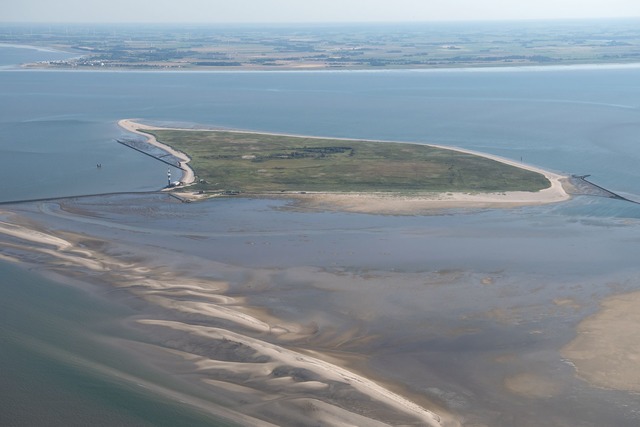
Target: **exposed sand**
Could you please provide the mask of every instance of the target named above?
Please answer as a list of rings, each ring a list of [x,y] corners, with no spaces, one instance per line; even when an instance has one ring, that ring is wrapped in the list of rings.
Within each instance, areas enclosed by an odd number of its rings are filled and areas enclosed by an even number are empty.
[[[274,381],[270,377],[271,373],[278,367],[285,367],[289,370],[302,369],[317,375],[318,380],[304,381],[295,380],[292,376],[287,377],[287,386],[291,388],[291,383],[298,384],[307,389],[328,389],[331,383],[340,383],[347,384],[372,399],[391,406],[399,411],[411,413],[427,425],[434,426],[440,425],[440,417],[395,393],[365,378],[333,364],[259,340],[238,334],[224,329],[185,324],[180,322],[152,320],[139,320],[140,323],[165,327],[219,340],[227,340],[241,344],[255,350],[257,354],[268,357],[271,361],[266,364],[220,361],[202,358],[196,362],[200,370],[229,370],[239,373],[250,373],[254,381],[262,376],[267,381]]]
[[[0,221],[0,233],[18,238],[19,239],[41,244],[41,245],[52,246],[59,250],[69,249],[72,245],[65,240],[51,235],[43,233],[14,224],[2,221]]]
[[[581,322],[577,328],[578,336],[562,349],[562,355],[574,364],[578,376],[592,384],[599,387],[640,393],[640,292],[634,292],[629,294],[617,295],[608,298],[603,301],[599,312]]]
[[[562,188],[562,184],[559,179],[552,182],[552,187],[536,192],[474,193],[426,193],[409,196],[378,193],[318,193],[292,194],[287,197],[300,201],[304,208],[326,210],[336,209],[347,212],[399,215],[408,215],[426,213],[441,209],[469,208],[473,209],[490,208],[512,208],[522,206],[540,205],[560,202],[571,198]]]
[[[158,128],[137,123],[129,119],[122,119],[117,124],[128,131],[144,136],[147,140],[148,143],[169,153],[180,160],[180,168],[183,172],[183,174],[180,181],[185,185],[192,184],[195,180],[195,176],[194,172],[188,164],[191,159],[184,153],[176,150],[169,146],[159,142],[154,136],[143,132],[140,132],[139,129],[151,130],[158,129]]]
[[[443,149],[451,150],[483,157],[523,169],[539,173],[545,176],[551,184],[549,188],[536,192],[517,191],[493,193],[456,193],[452,192],[440,193],[417,193],[413,195],[400,195],[385,193],[333,193],[329,192],[281,193],[269,196],[296,199],[307,209],[336,209],[350,212],[388,214],[417,214],[438,209],[463,208],[504,208],[555,203],[567,200],[571,198],[562,184],[567,182],[567,177],[529,165],[502,157],[460,148],[429,144],[420,144]],[[193,171],[187,166],[188,156],[160,143],[150,135],[139,132],[138,129],[157,130],[206,131],[221,131],[214,129],[195,129],[151,126],[138,123],[129,118],[118,122],[121,127],[149,138],[150,143],[163,149],[186,161],[180,165],[190,174],[182,179],[186,183],[194,182]],[[321,139],[331,139],[345,141],[358,141],[350,138],[320,137],[291,134],[233,130],[225,130],[226,132]],[[394,141],[371,140],[378,142],[398,142]]]
[[[0,222],[0,232],[6,259],[46,264],[51,272],[76,279],[84,277],[96,279],[128,292],[153,305],[162,307],[175,315],[171,318],[137,317],[135,322],[145,329],[150,329],[155,337],[166,336],[166,345],[151,346],[140,343],[128,343],[131,348],[145,347],[151,360],[154,354],[171,353],[194,367],[191,373],[194,379],[209,390],[214,400],[228,402],[228,408],[217,412],[242,423],[251,417],[282,425],[313,419],[324,425],[340,426],[357,425],[398,425],[459,426],[459,421],[444,412],[435,413],[373,380],[339,365],[339,361],[331,356],[323,357],[322,351],[304,352],[286,346],[292,338],[302,341],[312,338],[316,332],[314,328],[283,321],[261,311],[247,307],[243,297],[224,295],[228,284],[219,281],[184,277],[161,266],[143,265],[102,252],[87,243],[87,236],[67,232],[54,234],[4,212],[0,212],[6,221]],[[179,399],[200,408],[202,402],[183,396]],[[131,382],[139,382],[138,378],[126,378]],[[163,395],[170,396],[168,390],[161,390]]]

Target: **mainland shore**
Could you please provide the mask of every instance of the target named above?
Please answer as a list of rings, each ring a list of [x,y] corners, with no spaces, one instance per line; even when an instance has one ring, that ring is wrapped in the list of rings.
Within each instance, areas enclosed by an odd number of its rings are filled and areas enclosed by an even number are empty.
[[[565,188],[568,177],[534,166],[495,155],[454,147],[431,144],[419,144],[474,155],[526,170],[541,174],[551,183],[548,188],[535,192],[522,191],[490,192],[417,192],[411,195],[373,192],[294,192],[251,194],[250,197],[272,197],[294,199],[304,208],[313,209],[336,210],[360,213],[410,215],[424,213],[441,209],[468,208],[509,208],[556,203],[568,200],[571,197]],[[209,131],[214,132],[223,130],[208,128],[195,128],[161,127],[142,124],[133,119],[123,119],[118,122],[119,126],[129,131],[145,136],[148,143],[160,148],[181,159],[180,165],[184,172],[181,181],[186,184],[195,182],[195,174],[188,164],[190,160],[187,155],[157,141],[155,137],[139,130]],[[322,137],[283,133],[260,132],[243,130],[224,130],[224,132],[244,134],[292,137],[301,137],[313,139],[327,139]],[[335,138],[330,139],[341,141],[361,141],[353,138]],[[366,140],[376,142],[392,142],[400,144],[417,144],[393,141],[377,140]]]

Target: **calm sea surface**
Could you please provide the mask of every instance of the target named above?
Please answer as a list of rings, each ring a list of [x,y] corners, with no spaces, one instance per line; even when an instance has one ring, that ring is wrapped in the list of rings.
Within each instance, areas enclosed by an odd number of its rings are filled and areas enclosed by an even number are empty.
[[[0,73],[0,201],[115,192],[154,190],[164,185],[166,166],[114,142],[127,134],[115,125],[120,118],[136,118],[157,123],[212,126],[324,136],[397,140],[452,145],[500,155],[563,173],[591,174],[594,182],[640,200],[640,68],[465,70],[431,71],[211,73],[24,71],[4,67]],[[587,281],[598,275],[621,275],[627,289],[640,272],[633,254],[640,237],[640,205],[593,197],[578,197],[562,205],[459,215],[402,218],[341,214],[302,214],[272,209],[274,202],[233,200],[223,206],[195,205],[184,208],[184,219],[174,227],[198,230],[198,218],[217,215],[216,224],[205,237],[223,239],[226,246],[214,255],[219,261],[232,263],[244,255],[247,266],[280,267],[283,259],[292,265],[319,266],[342,261],[344,268],[401,268],[407,271],[458,269],[497,271],[557,280],[561,283]],[[31,425],[53,409],[44,390],[60,390],[59,398],[83,408],[82,419],[95,419],[106,412],[122,425],[158,425],[186,415],[169,406],[155,414],[159,402],[95,374],[95,370],[63,363],[53,350],[65,347],[85,360],[95,360],[90,338],[104,331],[101,320],[128,316],[127,310],[104,301],[91,301],[91,310],[61,310],[62,305],[87,304],[87,294],[57,286],[22,270],[0,263],[2,314],[0,358],[3,368],[0,384],[0,425]],[[160,241],[167,224],[158,219],[151,225],[110,213],[110,218],[127,230],[155,229],[148,239]],[[311,229],[323,250],[332,245],[361,255],[331,257],[315,247],[289,239]],[[0,66],[43,57],[43,52],[0,47]],[[247,255],[247,236],[257,236],[281,245],[288,258],[269,250]],[[60,344],[54,337],[78,319],[86,326],[76,328],[78,339]],[[378,245],[382,235],[390,252],[372,258],[366,249]],[[52,425],[68,425],[74,414],[63,411]],[[199,240],[175,241],[197,253]],[[126,395],[137,409],[121,409]],[[117,325],[111,325],[108,333],[119,334]],[[419,233],[430,235],[426,246]],[[600,296],[608,291],[589,289]],[[91,389],[96,380],[103,386]],[[9,374],[11,366],[20,376]],[[236,236],[228,230],[242,230]]]

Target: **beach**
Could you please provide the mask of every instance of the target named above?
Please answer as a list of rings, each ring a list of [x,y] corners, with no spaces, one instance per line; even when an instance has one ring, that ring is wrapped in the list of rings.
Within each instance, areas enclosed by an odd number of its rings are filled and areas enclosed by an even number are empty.
[[[287,196],[298,201],[300,206],[308,209],[317,210],[328,209],[359,213],[402,215],[427,214],[435,210],[458,209],[495,209],[548,204],[566,201],[570,197],[564,189],[560,180],[552,180],[552,187],[538,192],[471,193],[442,193],[420,194],[413,196],[399,196],[391,194],[371,193],[352,193],[348,194],[330,193],[318,193],[308,192],[304,194],[291,194]]]

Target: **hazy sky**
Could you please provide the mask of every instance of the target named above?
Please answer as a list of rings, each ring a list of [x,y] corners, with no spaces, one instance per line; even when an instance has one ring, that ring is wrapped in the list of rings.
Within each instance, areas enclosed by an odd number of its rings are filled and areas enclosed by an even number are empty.
[[[545,19],[616,17],[640,17],[640,0],[52,0],[0,0],[0,22],[211,22],[237,23],[242,22],[339,22],[465,20]]]

